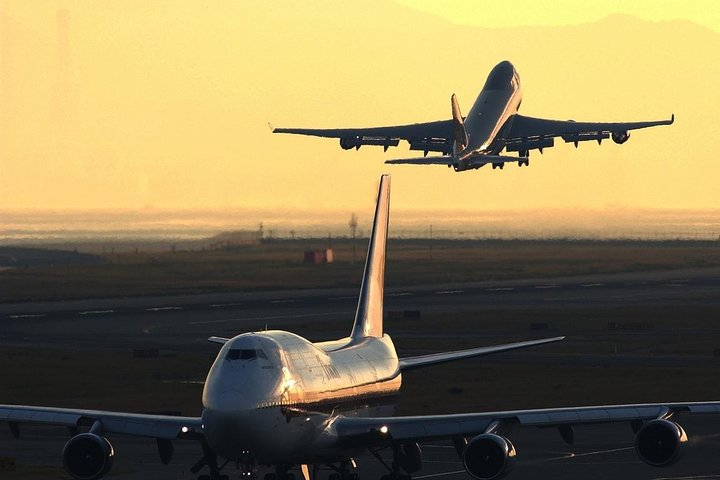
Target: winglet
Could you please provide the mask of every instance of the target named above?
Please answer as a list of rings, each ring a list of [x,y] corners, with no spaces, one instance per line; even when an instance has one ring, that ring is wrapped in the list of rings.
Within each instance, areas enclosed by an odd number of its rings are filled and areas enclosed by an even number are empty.
[[[674,122],[674,114],[675,113],[671,114],[671,118],[669,124],[673,124]]]
[[[390,175],[385,174],[381,176],[374,219],[368,249],[358,304],[351,336],[354,339],[361,339],[367,337],[383,337],[383,303],[385,256],[389,217],[390,185]]]
[[[229,341],[231,339],[220,337],[213,336],[209,338],[208,339],[209,342],[223,345]]]
[[[273,134],[275,132],[275,128],[273,126],[270,122],[268,122],[268,126],[270,129]]]

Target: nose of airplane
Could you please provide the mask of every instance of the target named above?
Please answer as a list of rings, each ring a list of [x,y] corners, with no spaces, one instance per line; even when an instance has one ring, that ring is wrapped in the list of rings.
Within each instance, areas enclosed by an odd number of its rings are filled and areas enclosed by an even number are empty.
[[[251,441],[254,436],[254,430],[253,417],[250,410],[246,409],[245,397],[239,390],[230,390],[221,393],[205,405],[202,415],[202,422],[205,435],[208,443],[215,452],[226,458],[231,459],[237,458],[243,451],[252,449]]]

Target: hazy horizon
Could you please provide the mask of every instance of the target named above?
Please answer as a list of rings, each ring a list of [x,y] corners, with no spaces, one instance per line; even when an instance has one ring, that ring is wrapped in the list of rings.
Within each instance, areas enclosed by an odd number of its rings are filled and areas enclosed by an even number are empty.
[[[194,240],[233,230],[259,230],[261,223],[265,237],[345,237],[351,235],[348,223],[352,212],[358,217],[357,237],[365,236],[369,230],[372,212],[369,208],[364,212],[335,209],[315,210],[296,207],[283,209],[212,208],[198,209],[96,209],[90,210],[0,209],[0,244],[39,242],[55,240],[163,239]],[[434,211],[430,212],[414,209],[392,209],[390,234],[395,237],[444,238],[570,238],[705,239],[714,240],[720,237],[720,212],[713,209],[667,209],[611,208],[602,209],[568,208],[563,209],[507,210],[489,210],[482,212],[463,210]]]

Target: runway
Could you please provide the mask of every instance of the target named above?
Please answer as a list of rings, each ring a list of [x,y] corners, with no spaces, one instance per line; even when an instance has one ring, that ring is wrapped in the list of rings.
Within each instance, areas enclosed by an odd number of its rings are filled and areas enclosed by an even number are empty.
[[[322,325],[326,337],[347,335],[357,303],[357,289],[329,289],[325,290],[283,290],[264,292],[243,292],[173,297],[150,297],[8,304],[0,305],[0,341],[7,345],[40,345],[67,344],[77,347],[97,345],[97,336],[103,336],[103,347],[119,347],[142,344],[190,348],[204,342],[208,335],[229,335],[267,328],[290,328],[294,325],[310,323]],[[665,307],[705,306],[711,308],[720,306],[720,269],[696,269],[688,270],[596,275],[577,277],[387,288],[385,295],[385,309],[388,326],[397,335],[413,335],[402,318],[405,313],[450,314],[466,312],[534,310],[551,312],[576,308]]]
[[[539,403],[589,404],[602,395],[592,389],[596,383],[613,402],[627,400],[627,386],[614,390],[624,372],[634,371],[638,390],[659,393],[668,400],[714,400],[708,392],[716,382],[720,363],[709,351],[720,346],[720,271],[713,269],[675,271],[388,288],[385,295],[386,327],[404,353],[445,348],[561,334],[571,335],[566,342],[529,351],[505,354],[439,368],[406,379],[402,394],[424,410],[444,414],[473,405],[482,410]],[[105,362],[128,358],[124,375],[148,375],[175,360],[136,365],[123,350],[150,347],[179,353],[177,361],[198,362],[192,382],[200,382],[218,346],[206,342],[209,335],[231,336],[246,331],[274,328],[292,329],[312,339],[340,337],[349,333],[356,305],[357,289],[245,292],[176,297],[150,297],[0,305],[0,346],[39,354],[50,348],[56,355],[94,359],[98,351],[121,351],[116,357],[102,357]],[[663,470],[644,465],[633,452],[633,435],[627,424],[577,428],[575,446],[565,445],[555,429],[514,429],[509,436],[518,450],[518,462],[509,479],[583,479],[696,480],[720,478],[720,419],[691,417],[680,419],[691,439],[679,464]],[[0,457],[15,457],[15,471],[0,471],[1,479],[62,478],[60,453],[68,435],[66,430],[28,426],[19,441],[12,438],[9,429],[0,428]],[[109,478],[134,480],[195,479],[188,469],[199,459],[200,447],[192,442],[175,442],[175,458],[170,466],[160,465],[154,440],[113,437],[117,460]],[[423,445],[424,466],[414,479],[469,479],[449,444]],[[360,478],[378,480],[384,471],[374,458],[365,454],[357,459]],[[606,319],[629,318],[640,326],[618,331],[607,330]],[[24,386],[43,384],[43,372],[29,367]],[[5,368],[31,364],[28,357],[7,357]],[[530,322],[548,322],[548,330],[533,331]],[[85,385],[80,372],[73,372],[72,383]],[[83,399],[68,395],[65,401],[83,405]],[[620,347],[610,356],[607,351],[616,341]],[[172,378],[161,371],[156,381]],[[104,384],[106,390],[124,387]],[[326,480],[328,472],[321,472],[320,480]]]
[[[717,453],[720,448],[720,419],[708,419],[700,417],[688,417],[681,421],[690,439],[679,462],[672,466],[664,468],[651,467],[641,462],[634,452],[632,431],[627,424],[582,427],[576,429],[576,445],[565,445],[555,429],[516,428],[509,436],[518,453],[516,464],[507,479],[597,480],[620,479],[647,480],[707,480],[720,478],[720,462]],[[188,469],[199,459],[200,447],[193,442],[175,442],[175,455],[169,466],[161,465],[154,440],[125,437],[112,438],[116,456],[110,478],[121,480],[164,480],[195,479]],[[0,472],[4,480],[33,480],[37,478],[62,478],[60,454],[68,435],[63,429],[38,427],[25,429],[25,435],[19,440],[12,439],[8,430],[0,430],[0,456],[15,457],[16,471]],[[423,468],[412,477],[417,480],[428,479],[467,480],[471,478],[465,471],[454,449],[449,443],[433,442],[421,446],[423,453]],[[367,453],[356,459],[361,480],[378,480],[386,472],[376,459]],[[229,464],[223,472],[237,478],[235,467]],[[318,480],[326,480],[330,472],[324,468],[318,475]],[[261,466],[258,470],[259,478],[270,470]],[[300,472],[295,472],[296,479],[301,480]]]

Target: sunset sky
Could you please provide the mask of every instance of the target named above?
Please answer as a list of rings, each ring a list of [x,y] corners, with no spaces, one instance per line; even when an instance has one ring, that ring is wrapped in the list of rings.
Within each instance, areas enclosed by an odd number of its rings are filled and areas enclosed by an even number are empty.
[[[372,202],[380,173],[393,175],[393,208],[414,210],[580,208],[654,208],[710,209],[720,207],[720,140],[717,113],[720,108],[720,10],[714,1],[479,1],[438,2],[413,0],[348,2],[238,1],[48,1],[0,0],[0,209],[189,208],[290,208],[366,210]],[[385,153],[379,146],[344,152],[335,140],[273,135],[267,126],[350,127],[390,125],[450,118],[450,94],[457,94],[463,112],[467,113],[491,68],[505,58],[515,63],[525,92],[521,113],[549,118],[600,121],[654,120],[676,115],[675,125],[633,132],[627,144],[585,142],[578,148],[560,141],[543,155],[533,150],[529,167],[455,173],[444,167],[386,166],[382,160],[417,155],[404,144]]]

